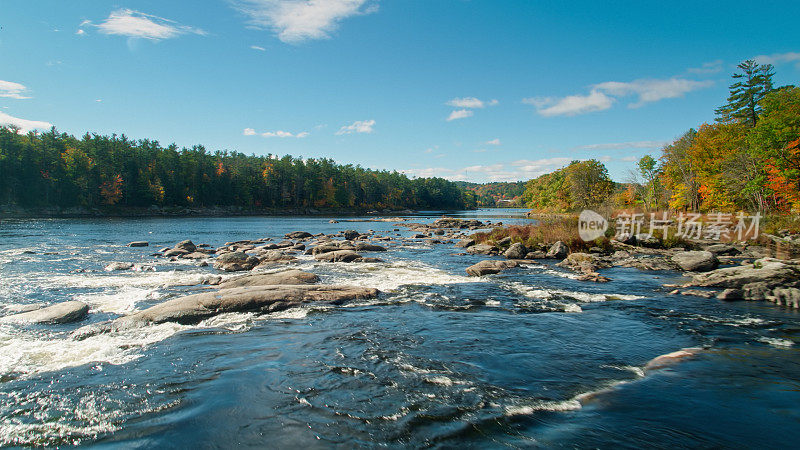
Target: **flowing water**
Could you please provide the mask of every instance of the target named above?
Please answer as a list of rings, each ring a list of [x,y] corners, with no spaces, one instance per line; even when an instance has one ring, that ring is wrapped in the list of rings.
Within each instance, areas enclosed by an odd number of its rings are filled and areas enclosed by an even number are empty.
[[[464,268],[486,257],[460,255],[453,245],[430,245],[420,241],[391,245],[380,263],[328,264],[304,256],[297,267],[319,274],[323,282],[380,288],[380,298],[337,306],[312,305],[267,316],[228,313],[195,325],[161,324],[73,341],[69,332],[87,324],[104,321],[203,288],[197,285],[216,270],[189,262],[171,262],[149,256],[154,250],[188,239],[216,247],[228,241],[269,237],[280,241],[285,233],[298,230],[328,234],[347,229],[410,236],[411,232],[387,222],[353,222],[332,224],[320,217],[241,217],[233,218],[72,219],[7,221],[0,224],[0,307],[81,299],[92,307],[88,318],[74,325],[0,325],[0,444],[10,446],[92,444],[104,446],[163,447],[412,447],[788,447],[800,439],[800,313],[765,303],[727,303],[691,296],[669,296],[661,284],[680,281],[681,274],[618,268],[603,271],[613,281],[602,284],[577,281],[571,274],[546,262],[480,278],[467,277]],[[522,222],[517,210],[462,212],[461,217]],[[694,355],[656,370],[644,367],[653,358],[689,347]],[[155,265],[155,272],[104,272],[104,265],[117,261]],[[125,243],[147,239],[151,247],[127,248]],[[414,221],[431,221],[440,214],[415,216]]]

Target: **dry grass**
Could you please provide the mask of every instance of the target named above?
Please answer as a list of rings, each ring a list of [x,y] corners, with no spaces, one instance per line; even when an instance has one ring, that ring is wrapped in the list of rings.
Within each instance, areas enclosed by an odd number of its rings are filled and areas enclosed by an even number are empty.
[[[610,242],[608,237],[603,237],[588,243],[581,240],[578,234],[578,220],[576,216],[544,218],[538,224],[518,225],[512,225],[493,229],[491,232],[477,232],[472,237],[479,243],[489,243],[496,245],[504,238],[510,237],[512,243],[520,242],[530,249],[545,249],[557,241],[562,241],[573,251],[585,251],[592,247],[599,247],[605,249],[610,248]]]

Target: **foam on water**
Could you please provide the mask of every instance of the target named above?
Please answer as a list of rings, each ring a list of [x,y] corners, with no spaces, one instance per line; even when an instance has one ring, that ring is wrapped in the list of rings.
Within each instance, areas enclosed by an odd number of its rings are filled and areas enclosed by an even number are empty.
[[[788,339],[784,339],[767,337],[760,337],[756,340],[768,344],[774,347],[781,348],[788,348],[794,346],[794,342]]]
[[[635,300],[644,298],[640,296],[625,294],[592,293],[557,289],[547,289],[532,287],[516,281],[507,282],[511,290],[530,298],[546,300],[557,300],[565,297],[580,302],[587,303],[620,300]]]
[[[73,299],[87,303],[93,310],[118,314],[128,314],[135,310],[138,303],[149,300],[157,300],[162,296],[157,289],[151,288],[126,286],[115,291],[93,294],[82,294],[74,296]]]
[[[384,292],[390,292],[407,285],[439,285],[489,282],[485,277],[469,277],[465,275],[456,275],[418,261],[399,260],[385,263],[353,263],[345,266],[339,265],[322,266],[335,272],[323,279],[323,283],[342,284],[376,288]]]

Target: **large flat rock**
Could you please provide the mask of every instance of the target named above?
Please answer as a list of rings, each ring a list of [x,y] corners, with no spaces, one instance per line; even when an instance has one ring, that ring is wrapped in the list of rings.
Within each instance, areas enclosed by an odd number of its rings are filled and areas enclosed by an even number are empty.
[[[274,285],[270,286],[245,286],[218,290],[177,298],[115,320],[111,324],[112,330],[129,328],[150,323],[176,322],[184,324],[192,324],[219,314],[235,312],[252,312],[267,313],[282,310],[308,302],[326,302],[338,304],[348,300],[373,298],[379,294],[378,289],[349,286],[287,285]]]
[[[11,315],[0,318],[2,322],[34,323],[45,324],[59,324],[79,321],[87,316],[89,309],[88,305],[79,301],[67,301],[32,311]]]
[[[227,280],[219,284],[219,288],[226,289],[238,287],[255,286],[284,285],[296,285],[313,284],[319,282],[319,277],[315,274],[298,270],[288,270],[275,273],[253,274]]]

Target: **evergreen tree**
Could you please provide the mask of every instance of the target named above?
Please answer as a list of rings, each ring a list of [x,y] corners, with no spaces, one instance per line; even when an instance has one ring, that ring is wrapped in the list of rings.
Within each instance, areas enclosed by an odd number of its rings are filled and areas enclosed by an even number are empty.
[[[742,72],[733,74],[732,78],[737,81],[729,86],[730,94],[725,105],[715,110],[717,121],[727,123],[736,121],[744,123],[751,127],[755,126],[761,110],[759,103],[761,99],[773,89],[772,79],[774,73],[772,64],[760,65],[753,60],[747,60],[737,66]]]

